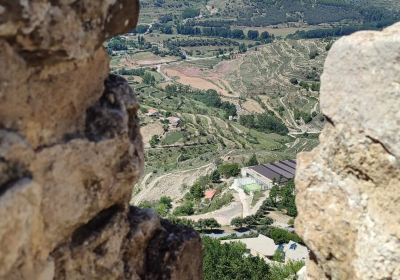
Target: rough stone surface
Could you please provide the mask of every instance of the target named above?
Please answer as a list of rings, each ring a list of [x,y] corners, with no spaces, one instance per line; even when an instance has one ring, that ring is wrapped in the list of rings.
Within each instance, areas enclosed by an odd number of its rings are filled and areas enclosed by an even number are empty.
[[[337,41],[329,53],[322,78],[321,95],[321,108],[328,121],[320,137],[320,145],[311,152],[301,154],[298,158],[298,165],[296,181],[299,216],[296,220],[296,228],[313,253],[307,269],[309,279],[400,279],[400,215],[398,209],[400,201],[400,35],[400,24],[396,24],[380,32],[360,32]]]
[[[131,192],[143,169],[143,147],[137,115],[138,106],[134,92],[123,78],[108,74],[109,59],[102,46],[105,39],[135,27],[139,8],[137,0],[33,0],[0,0],[0,115],[0,279],[44,279],[201,279],[201,244],[199,236],[192,231],[160,220],[154,213],[128,207]]]

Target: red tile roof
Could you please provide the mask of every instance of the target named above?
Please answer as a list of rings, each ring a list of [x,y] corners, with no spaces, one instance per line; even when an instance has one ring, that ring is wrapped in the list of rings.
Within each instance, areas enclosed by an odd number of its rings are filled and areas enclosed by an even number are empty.
[[[210,190],[206,190],[204,194],[205,198],[210,199],[210,200],[215,196],[216,192],[216,190],[212,189],[208,189]]]

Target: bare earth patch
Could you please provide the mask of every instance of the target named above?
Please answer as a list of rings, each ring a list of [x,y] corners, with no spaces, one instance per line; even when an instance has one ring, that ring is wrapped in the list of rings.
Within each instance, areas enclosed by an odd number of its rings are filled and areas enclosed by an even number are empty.
[[[159,122],[154,122],[142,127],[141,128],[141,133],[143,137],[143,141],[145,145],[145,148],[149,148],[150,146],[149,142],[151,138],[155,135],[162,135],[164,131],[163,128],[162,124]]]

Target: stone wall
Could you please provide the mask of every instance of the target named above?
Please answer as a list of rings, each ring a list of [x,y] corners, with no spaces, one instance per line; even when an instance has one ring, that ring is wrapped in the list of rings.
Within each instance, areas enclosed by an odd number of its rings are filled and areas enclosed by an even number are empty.
[[[321,97],[321,108],[328,121],[320,138],[320,145],[311,152],[301,154],[298,158],[298,167],[296,181],[299,215],[296,221],[296,229],[312,251],[312,259],[307,267],[309,279],[400,279],[400,216],[399,212],[400,200],[400,24],[396,24],[380,32],[361,32],[341,39],[334,44],[328,56],[322,78]]]
[[[151,212],[128,207],[131,192],[143,169],[143,150],[137,115],[138,106],[134,93],[123,78],[108,74],[109,59],[102,45],[105,39],[126,32],[135,26],[138,18],[139,5],[137,0],[0,0],[0,249],[0,279],[201,279],[201,243],[198,235],[190,230],[168,224]]]

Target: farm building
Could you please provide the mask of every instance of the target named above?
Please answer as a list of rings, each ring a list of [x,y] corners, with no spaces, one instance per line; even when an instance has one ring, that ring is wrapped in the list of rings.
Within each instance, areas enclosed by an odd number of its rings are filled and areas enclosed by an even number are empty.
[[[212,200],[214,197],[216,193],[216,190],[212,189],[208,189],[210,190],[206,190],[204,193],[204,197],[207,199]]]
[[[251,184],[255,184],[259,185],[263,189],[271,189],[274,183],[280,184],[284,183],[294,178],[296,169],[296,160],[284,160],[286,161],[281,161],[267,164],[263,164],[255,166],[250,167],[242,168],[241,173],[243,179],[252,180]],[[249,184],[239,184],[239,186],[243,188]]]
[[[147,116],[152,117],[160,117],[161,115],[158,110],[154,109],[155,108],[150,108],[146,114]]]
[[[174,129],[178,128],[181,124],[181,119],[177,117],[168,117],[167,119],[169,123],[169,127],[173,129]]]

